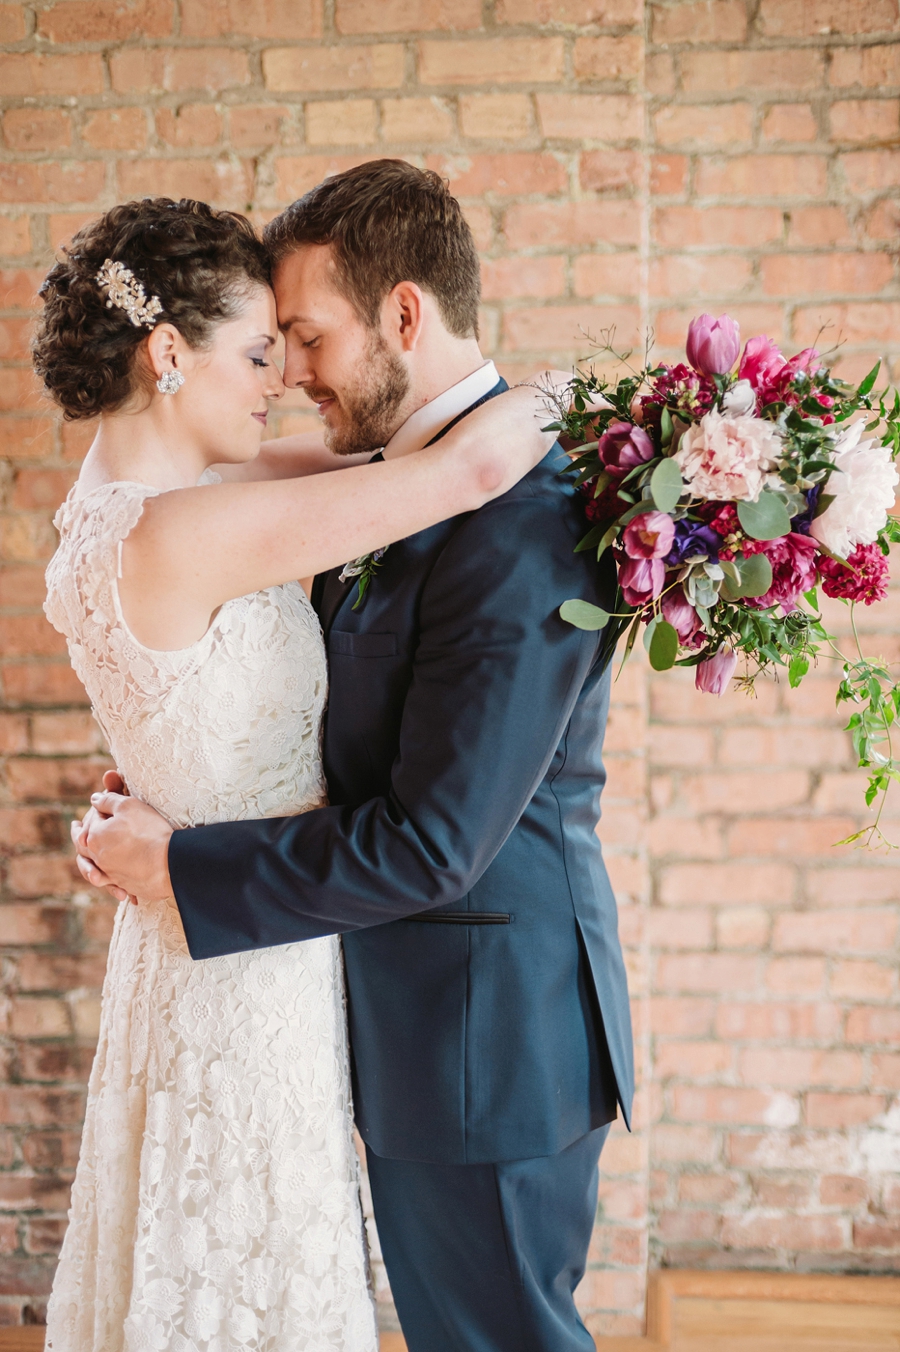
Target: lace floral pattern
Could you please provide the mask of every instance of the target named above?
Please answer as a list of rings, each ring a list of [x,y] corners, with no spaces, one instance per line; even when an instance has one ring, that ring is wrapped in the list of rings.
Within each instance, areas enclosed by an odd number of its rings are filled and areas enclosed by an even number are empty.
[[[47,1348],[53,1352],[375,1352],[377,1337],[367,1278],[356,1157],[352,1141],[345,1008],[339,943],[332,937],[194,963],[188,955],[177,907],[123,903],[118,911],[104,986],[101,1027],[67,1232],[48,1312]],[[226,602],[202,640],[178,652],[149,651],[132,637],[122,617],[117,588],[119,549],[155,489],[119,482],[66,502],[55,519],[62,542],[48,569],[47,616],[68,640],[71,659],[131,791],[152,804],[176,826],[302,812],[325,801],[319,737],[326,692],[325,658],[317,619],[298,583]]]

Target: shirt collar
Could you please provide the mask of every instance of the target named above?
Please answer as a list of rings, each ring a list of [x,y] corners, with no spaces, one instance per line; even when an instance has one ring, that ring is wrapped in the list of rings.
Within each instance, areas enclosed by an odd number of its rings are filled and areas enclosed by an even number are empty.
[[[421,449],[434,439],[450,422],[483,397],[497,384],[499,377],[494,363],[488,360],[483,366],[446,390],[412,414],[390,439],[384,449],[384,459],[397,458]]]

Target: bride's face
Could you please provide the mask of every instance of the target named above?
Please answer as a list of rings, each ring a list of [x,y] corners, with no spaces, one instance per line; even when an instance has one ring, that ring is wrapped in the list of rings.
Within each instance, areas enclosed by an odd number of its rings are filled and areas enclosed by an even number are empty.
[[[267,288],[253,287],[235,318],[216,325],[210,344],[200,350],[188,348],[176,331],[168,351],[153,353],[154,338],[161,349],[165,347],[164,335],[156,330],[149,340],[155,367],[170,368],[174,365],[184,376],[184,383],[174,396],[156,395],[165,412],[177,416],[179,433],[201,448],[208,463],[242,463],[257,456],[265,430],[269,402],[283,395],[284,383],[272,356],[278,330],[273,293]]]

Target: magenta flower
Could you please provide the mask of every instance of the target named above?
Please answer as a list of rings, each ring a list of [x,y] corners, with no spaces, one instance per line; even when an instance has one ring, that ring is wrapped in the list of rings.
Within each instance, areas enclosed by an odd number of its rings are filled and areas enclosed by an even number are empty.
[[[622,541],[626,553],[629,557],[637,559],[661,559],[670,552],[675,536],[675,522],[667,513],[653,511],[636,516],[624,529]]]
[[[739,369],[739,378],[748,380],[755,390],[769,389],[786,364],[784,357],[777,345],[764,335],[760,335],[747,340]]]
[[[625,602],[629,605],[641,607],[660,594],[665,582],[665,566],[660,558],[632,558],[628,557],[619,565],[619,582]]]
[[[695,684],[699,691],[721,696],[727,688],[734,672],[737,662],[737,653],[723,645],[714,656],[699,663],[696,669]]]
[[[876,542],[857,546],[849,556],[846,564],[824,554],[817,560],[824,592],[830,597],[862,602],[869,605],[886,598],[889,573],[887,559]]]
[[[690,322],[687,336],[686,353],[691,366],[702,375],[724,374],[732,370],[740,352],[740,326],[725,314],[716,319],[706,313]]]
[[[702,623],[696,609],[688,602],[682,587],[679,586],[665,593],[662,599],[661,606],[663,617],[676,631],[680,645],[687,647],[697,646],[694,641],[697,635],[702,632]]]
[[[765,542],[746,540],[743,545],[743,554],[748,555],[763,553],[769,558],[773,572],[773,582],[768,592],[757,598],[747,598],[746,604],[759,609],[780,605],[784,614],[796,609],[797,598],[816,584],[817,576],[816,556],[817,542],[810,537],[796,532]]]
[[[629,423],[617,422],[611,424],[606,432],[598,440],[598,454],[601,461],[610,474],[617,477],[623,477],[637,466],[650,460],[654,455],[653,443],[647,433],[641,428]]]

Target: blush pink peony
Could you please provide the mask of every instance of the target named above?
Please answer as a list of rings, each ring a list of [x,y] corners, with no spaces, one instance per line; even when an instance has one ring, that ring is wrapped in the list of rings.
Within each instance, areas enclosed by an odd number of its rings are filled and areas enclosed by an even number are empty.
[[[714,409],[686,430],[674,457],[692,494],[699,499],[725,501],[756,500],[781,453],[782,444],[773,423],[752,416],[722,414]]]

